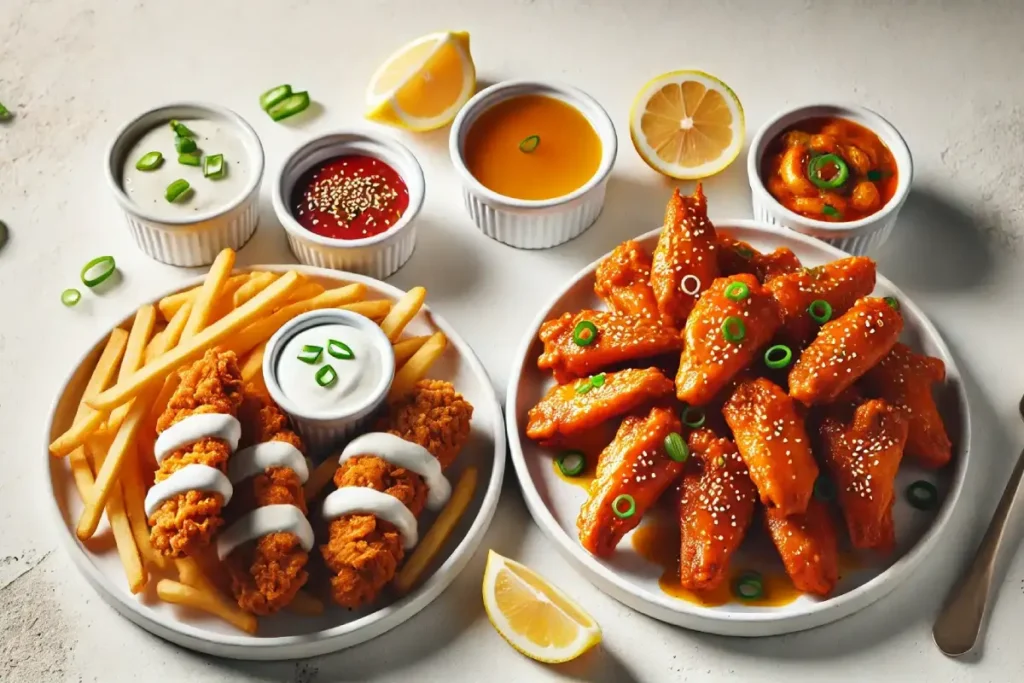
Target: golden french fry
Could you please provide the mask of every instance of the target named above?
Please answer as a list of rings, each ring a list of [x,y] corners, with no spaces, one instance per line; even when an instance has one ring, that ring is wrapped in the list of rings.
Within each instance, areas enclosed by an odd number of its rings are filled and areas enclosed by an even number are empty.
[[[191,303],[202,288],[202,284],[191,289],[176,293],[163,298],[158,302],[157,307],[164,319],[170,321],[185,302]],[[239,287],[243,285],[254,273],[244,273],[238,275],[232,276],[225,285],[225,290],[235,291]]]
[[[187,301],[176,312],[163,330],[152,338],[146,349],[145,363],[147,364],[151,362],[162,353],[160,349],[165,348],[165,339],[168,344],[167,348],[173,348],[179,341],[191,312],[193,305],[191,301]]]
[[[318,616],[324,613],[324,603],[318,598],[302,590],[298,590],[292,601],[288,606],[289,610],[302,616]]]
[[[443,332],[437,332],[430,337],[419,350],[414,353],[396,374],[388,395],[388,400],[395,400],[411,392],[417,382],[425,377],[430,367],[443,353],[447,345],[447,339]]]
[[[287,302],[292,303],[305,300],[321,294],[327,289],[323,286],[314,282],[305,282],[294,290]]]
[[[253,349],[245,359],[241,366],[240,372],[244,382],[262,381],[262,376],[263,360],[266,347],[266,342],[262,342]]]
[[[396,369],[400,369],[404,363],[422,347],[431,336],[425,335],[410,338],[399,341],[393,345],[393,349]]]
[[[59,457],[66,456],[85,443],[86,438],[94,433],[102,426],[106,419],[107,413],[91,409],[89,413],[81,420],[75,423],[64,433],[51,443],[49,449],[52,456]]]
[[[339,465],[338,457],[330,456],[314,469],[304,485],[304,496],[307,503],[315,499],[332,480],[335,473]]]
[[[381,324],[381,328],[393,343],[399,339],[403,330],[419,311],[423,304],[426,296],[426,289],[422,287],[416,287],[410,290],[395,303],[390,312]]]
[[[138,309],[129,335],[127,347],[118,374],[118,382],[124,380],[143,365],[148,343],[156,322],[156,309],[151,305],[144,305]],[[107,421],[107,431],[115,434],[128,411],[128,405],[122,405],[112,411]]]
[[[242,305],[279,278],[279,274],[270,272],[260,272],[258,273],[253,273],[246,283],[240,286],[233,294],[233,307],[236,308]]]
[[[227,247],[219,253],[212,264],[204,282],[194,300],[192,310],[182,334],[182,340],[188,340],[207,326],[215,304],[226,282],[229,278],[235,262],[235,251]]]
[[[148,389],[157,381],[184,364],[201,357],[203,353],[263,316],[285,297],[298,284],[298,273],[289,272],[244,305],[176,347],[161,354],[126,380],[99,394],[88,402],[96,410],[109,410],[139,395]]]
[[[368,300],[340,306],[339,308],[360,314],[372,320],[380,320],[386,317],[392,309],[392,303],[388,300]]]
[[[243,611],[235,605],[229,602],[217,593],[213,593],[167,579],[163,579],[157,583],[157,596],[166,602],[194,608],[220,618],[249,634],[255,634],[257,630],[257,620],[255,616]]]
[[[476,467],[470,466],[463,472],[455,486],[448,502],[439,514],[435,522],[421,539],[394,579],[393,586],[401,593],[408,592],[416,583],[422,574],[436,556],[464,514],[473,498],[477,484],[478,474]]]

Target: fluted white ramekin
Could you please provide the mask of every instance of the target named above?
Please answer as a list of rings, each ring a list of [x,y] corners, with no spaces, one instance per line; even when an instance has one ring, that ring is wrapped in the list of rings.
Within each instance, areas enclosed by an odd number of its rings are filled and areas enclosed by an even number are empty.
[[[236,113],[224,107],[202,103],[176,103],[150,110],[126,124],[118,131],[107,152],[106,177],[116,199],[123,211],[129,230],[140,249],[153,259],[175,266],[200,266],[212,263],[220,251],[226,248],[237,250],[243,247],[256,230],[259,220],[258,205],[259,189],[264,167],[264,153],[259,139],[252,127]],[[220,208],[175,219],[158,217],[131,199],[123,189],[122,176],[125,158],[140,137],[157,126],[166,124],[172,119],[193,119],[197,118],[223,122],[235,129],[247,153],[251,177],[240,195],[233,201]]]
[[[386,136],[352,130],[337,132],[313,139],[300,147],[288,157],[273,185],[272,198],[275,212],[286,232],[290,248],[300,263],[362,274],[384,280],[404,265],[412,255],[416,241],[416,218],[422,206],[425,190],[423,171],[415,157],[405,146]],[[333,158],[353,154],[371,156],[391,166],[405,182],[409,196],[408,207],[399,220],[384,233],[362,239],[346,240],[321,236],[307,230],[297,222],[290,208],[292,194],[299,179],[311,168]]]
[[[748,154],[747,165],[748,180],[751,188],[754,218],[818,238],[853,255],[864,255],[876,250],[887,240],[893,229],[899,212],[908,196],[913,176],[913,161],[908,145],[894,126],[874,111],[857,105],[822,105],[802,106],[779,113],[760,128],[752,140]],[[817,117],[838,117],[848,119],[864,126],[876,134],[891,152],[897,165],[898,177],[895,194],[884,207],[874,214],[856,221],[844,222],[828,222],[805,217],[786,208],[771,195],[761,177],[761,166],[766,149],[774,138],[787,128],[803,120]]]
[[[331,450],[338,447],[367,426],[385,400],[394,378],[395,362],[391,343],[378,325],[362,315],[339,309],[324,309],[309,312],[298,316],[282,326],[268,341],[263,360],[263,377],[270,396],[290,417],[293,425],[305,443],[308,453],[314,456],[314,461]],[[362,404],[351,407],[326,417],[311,415],[286,396],[277,378],[278,361],[288,342],[296,335],[308,329],[326,324],[337,324],[356,328],[368,335],[377,349],[383,364],[381,380],[371,396]],[[311,366],[310,381],[314,381],[314,372]]]
[[[449,145],[451,159],[461,179],[464,202],[476,226],[489,237],[514,247],[526,249],[550,248],[571,240],[586,231],[597,219],[603,208],[607,183],[617,150],[617,137],[611,119],[598,102],[582,91],[568,86],[532,81],[506,81],[486,88],[471,99],[460,112],[453,123]],[[525,95],[543,95],[562,100],[582,113],[594,128],[602,143],[602,155],[597,171],[587,183],[570,194],[547,200],[522,200],[503,196],[485,187],[472,175],[464,161],[464,143],[469,131],[482,113],[499,102]]]

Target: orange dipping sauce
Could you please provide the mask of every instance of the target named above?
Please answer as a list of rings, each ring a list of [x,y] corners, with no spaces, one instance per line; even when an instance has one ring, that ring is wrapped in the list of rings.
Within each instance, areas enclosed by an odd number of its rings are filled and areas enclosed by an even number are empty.
[[[878,212],[893,198],[898,184],[898,169],[891,151],[874,132],[852,121],[837,117],[808,118],[785,130],[769,143],[762,162],[761,177],[767,189],[777,201],[790,210],[813,219],[836,222],[856,221]]]

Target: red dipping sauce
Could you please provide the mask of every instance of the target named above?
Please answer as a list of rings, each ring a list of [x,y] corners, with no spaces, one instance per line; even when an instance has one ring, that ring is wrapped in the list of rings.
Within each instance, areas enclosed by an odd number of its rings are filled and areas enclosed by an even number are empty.
[[[297,182],[291,198],[292,214],[302,227],[324,237],[347,240],[363,239],[384,233],[398,221],[410,205],[407,185],[395,169],[379,159],[364,155],[344,155],[326,161],[308,170]]]

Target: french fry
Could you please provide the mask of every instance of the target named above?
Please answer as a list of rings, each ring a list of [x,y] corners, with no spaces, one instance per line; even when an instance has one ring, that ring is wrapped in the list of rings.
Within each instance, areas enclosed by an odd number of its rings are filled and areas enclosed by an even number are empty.
[[[289,298],[288,303],[293,303],[305,300],[321,294],[327,289],[318,283],[310,282],[305,282],[294,290]]]
[[[400,337],[403,330],[419,311],[423,305],[426,295],[426,289],[422,287],[416,287],[410,290],[395,303],[390,312],[381,324],[381,328],[392,343],[396,342]]]
[[[127,347],[118,374],[118,382],[124,380],[143,365],[148,343],[156,321],[156,311],[153,305],[144,305],[137,310],[129,336]],[[107,420],[107,432],[115,434],[128,411],[128,405],[122,405],[113,410]]]
[[[380,320],[386,317],[392,309],[392,303],[388,300],[368,300],[340,306],[339,308],[360,314],[372,320]]]
[[[110,410],[146,391],[157,381],[182,365],[199,357],[204,353],[251,323],[262,317],[285,297],[298,284],[298,273],[289,272],[251,300],[188,340],[160,355],[126,380],[99,394],[88,402],[96,410]]]
[[[318,465],[312,472],[304,485],[304,496],[307,503],[315,499],[333,478],[335,472],[340,464],[337,457],[331,456]]]
[[[262,381],[262,374],[263,362],[266,346],[266,342],[262,342],[253,349],[245,359],[241,366],[240,371],[243,381],[247,382],[258,381]]]
[[[169,560],[153,548],[150,537],[150,532],[144,510],[144,499],[146,487],[143,481],[141,470],[141,449],[136,449],[123,468],[121,478],[125,509],[134,538],[144,563],[151,569],[166,571],[169,567]]]
[[[157,303],[157,307],[161,314],[164,320],[171,320],[184,303],[191,303],[202,288],[202,284],[191,289],[176,293],[163,298]],[[233,292],[239,287],[243,285],[255,273],[245,273],[233,276],[226,282],[225,290]]]
[[[443,332],[436,332],[415,352],[395,375],[388,397],[388,401],[393,401],[411,392],[417,382],[425,377],[430,367],[443,353],[447,345],[447,339]]]
[[[169,348],[176,346],[180,338],[192,310],[192,302],[188,301],[177,310],[164,329],[152,338],[146,350],[145,363],[150,363],[161,354],[160,349],[164,348],[163,341],[166,337],[170,341]]]
[[[270,272],[260,272],[252,274],[248,281],[239,287],[233,294],[233,307],[236,308],[241,306],[261,291],[278,279],[279,274]]]
[[[288,606],[289,610],[302,616],[318,616],[324,613],[324,604],[320,599],[300,589],[294,597],[292,601]]]
[[[74,450],[84,444],[87,437],[94,433],[104,424],[107,413],[93,409],[83,419],[75,423],[64,433],[51,443],[49,449],[52,456],[63,457],[68,455]]]
[[[393,349],[396,369],[400,369],[403,364],[423,346],[430,337],[429,335],[424,335],[401,340],[393,345]]]
[[[197,609],[218,617],[235,626],[246,633],[255,634],[257,630],[257,621],[255,616],[243,611],[218,594],[198,589],[188,585],[167,579],[163,579],[157,583],[157,594],[160,599],[168,602]]]
[[[406,593],[415,585],[425,570],[436,556],[464,514],[473,498],[477,484],[478,474],[476,467],[471,466],[466,468],[456,484],[448,502],[439,514],[434,523],[423,537],[396,576],[393,583],[398,592]]]
[[[235,262],[235,251],[227,247],[221,251],[213,262],[205,280],[194,300],[192,309],[182,334],[182,339],[187,341],[207,326],[218,297],[226,282],[229,278]]]

